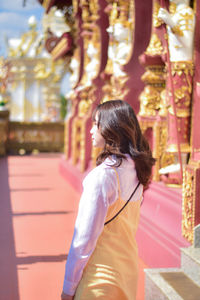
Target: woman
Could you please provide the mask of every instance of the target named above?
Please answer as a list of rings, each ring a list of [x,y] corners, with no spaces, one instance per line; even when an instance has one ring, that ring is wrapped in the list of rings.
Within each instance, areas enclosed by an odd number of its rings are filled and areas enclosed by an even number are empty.
[[[102,148],[103,149],[97,158],[97,167],[92,170],[85,178],[83,184],[84,189],[81,198],[72,242],[67,261],[63,288],[62,299],[87,300],[99,299],[108,300],[131,300],[135,299],[136,295],[138,272],[138,259],[136,242],[134,237],[136,232],[139,216],[140,205],[142,200],[143,188],[147,186],[150,180],[152,167],[155,162],[148,144],[141,132],[137,119],[133,110],[129,104],[120,100],[112,100],[99,105],[94,112],[93,117],[93,126],[91,130],[93,146]]]

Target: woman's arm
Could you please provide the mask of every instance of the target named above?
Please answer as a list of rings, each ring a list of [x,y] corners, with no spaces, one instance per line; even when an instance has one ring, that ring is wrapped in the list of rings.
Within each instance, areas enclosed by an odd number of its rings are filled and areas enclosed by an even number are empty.
[[[61,296],[61,300],[73,300],[74,298],[74,296],[72,296],[68,295],[63,292],[62,292]]]
[[[103,229],[110,200],[113,202],[113,197],[115,201],[117,197],[117,182],[115,173],[111,168],[105,169],[101,167],[97,167],[88,175],[84,182],[84,190],[80,200],[79,208],[75,226],[74,233],[67,261],[63,289],[64,294],[73,296],[80,280],[82,276],[83,270],[95,248],[97,240]]]

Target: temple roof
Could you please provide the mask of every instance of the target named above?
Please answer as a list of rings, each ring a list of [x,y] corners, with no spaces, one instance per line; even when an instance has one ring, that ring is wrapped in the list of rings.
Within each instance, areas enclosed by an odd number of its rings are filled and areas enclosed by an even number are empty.
[[[27,31],[22,34],[21,37],[17,38],[12,38],[8,39],[8,56],[17,58],[15,57],[40,58],[44,57],[46,58],[50,58],[50,55],[45,48],[45,37],[43,32],[37,30],[37,23],[35,17],[36,16],[31,16],[28,21],[27,27]]]
[[[44,14],[42,19],[42,23],[43,31],[37,31],[37,22],[34,16],[31,16],[28,21],[27,32],[23,33],[20,38],[12,38],[8,39],[8,56],[17,58],[50,58],[52,50],[47,47],[47,40],[53,38],[54,42],[57,47],[54,51],[53,58],[57,59],[59,57],[65,54],[70,49],[71,45],[71,38],[68,33],[72,30],[65,20],[65,16],[61,10],[57,10],[56,7],[52,7],[48,14]],[[60,44],[57,46],[58,42]]]
[[[8,40],[8,56],[11,57],[28,57],[32,58],[41,57],[50,58],[50,54],[47,51],[44,46],[45,42],[44,35],[32,29],[25,33],[19,38],[12,38]]]

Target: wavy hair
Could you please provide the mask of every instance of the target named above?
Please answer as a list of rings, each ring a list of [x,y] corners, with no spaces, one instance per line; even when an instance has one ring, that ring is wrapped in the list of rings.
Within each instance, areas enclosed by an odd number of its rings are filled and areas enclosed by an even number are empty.
[[[119,167],[121,164],[123,159],[127,159],[126,158],[125,154],[129,154],[133,161],[134,161],[138,179],[146,188],[150,180],[152,171],[152,167],[155,163],[155,159],[152,157],[152,153],[148,143],[142,133],[136,116],[133,109],[127,102],[120,100],[111,100],[98,105],[93,113],[93,121],[97,115],[97,125],[105,141],[105,145],[103,150],[98,156],[96,162],[97,165],[101,164],[106,158],[114,154],[117,160],[115,167]]]

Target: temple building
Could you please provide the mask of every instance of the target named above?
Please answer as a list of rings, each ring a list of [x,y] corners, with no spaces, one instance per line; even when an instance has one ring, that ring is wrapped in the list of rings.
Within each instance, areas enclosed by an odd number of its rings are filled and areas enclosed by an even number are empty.
[[[30,17],[27,26],[27,31],[22,34],[20,38],[10,38],[7,42],[8,56],[3,64],[3,58],[0,67],[2,75],[1,80],[2,83],[0,92],[1,96],[0,103],[2,123],[1,128],[2,134],[5,138],[1,142],[1,153],[23,153],[35,151],[63,151],[64,139],[64,120],[66,113],[66,99],[64,95],[61,95],[61,87],[63,78],[69,71],[69,63],[71,55],[67,53],[72,51],[71,27],[65,23],[64,12],[53,9],[48,15],[44,14],[42,21],[42,31],[37,30],[37,23],[34,16]],[[5,69],[3,65],[9,66],[9,75],[5,81],[4,77]],[[60,44],[57,51],[57,45],[63,36],[62,45],[65,50],[60,53]],[[65,38],[70,42],[66,45]],[[66,59],[60,59],[64,54]]]
[[[60,113],[60,86],[63,76],[67,70],[67,62],[63,63],[61,60],[53,61],[50,54],[45,47],[45,35],[47,31],[46,26],[47,21],[44,15],[43,22],[43,32],[37,31],[37,25],[35,17],[33,16],[28,19],[29,30],[23,34],[20,38],[12,38],[8,40],[8,59],[11,65],[11,73],[12,81],[8,87],[8,91],[10,94],[10,101],[9,105],[10,115],[10,120],[24,122],[24,121],[35,122],[49,121],[53,122],[61,120]]]
[[[145,300],[168,299],[187,299],[176,284],[182,277],[185,286],[190,281],[190,288],[199,296],[200,286],[200,142],[199,125],[200,103],[200,0],[154,0],[150,1],[132,0],[39,0],[45,11],[44,23],[47,28],[42,43],[32,22],[29,34],[24,35],[21,41],[10,41],[9,55],[14,63],[12,69],[14,78],[11,84],[12,103],[10,108],[12,120],[46,121],[49,117],[48,108],[52,106],[56,109],[58,90],[57,84],[63,73],[65,64],[69,66],[70,84],[66,96],[70,104],[70,111],[64,121],[64,156],[60,163],[60,171],[64,178],[80,192],[82,179],[94,166],[99,150],[92,147],[90,132],[92,124],[92,112],[97,104],[110,100],[119,99],[127,101],[134,109],[137,114],[143,133],[149,141],[156,162],[150,187],[144,194],[137,239],[140,256],[147,266],[146,275]],[[54,26],[62,18],[62,24],[56,31]],[[37,91],[34,98],[30,96],[33,90]],[[44,42],[46,49],[40,50]]]

